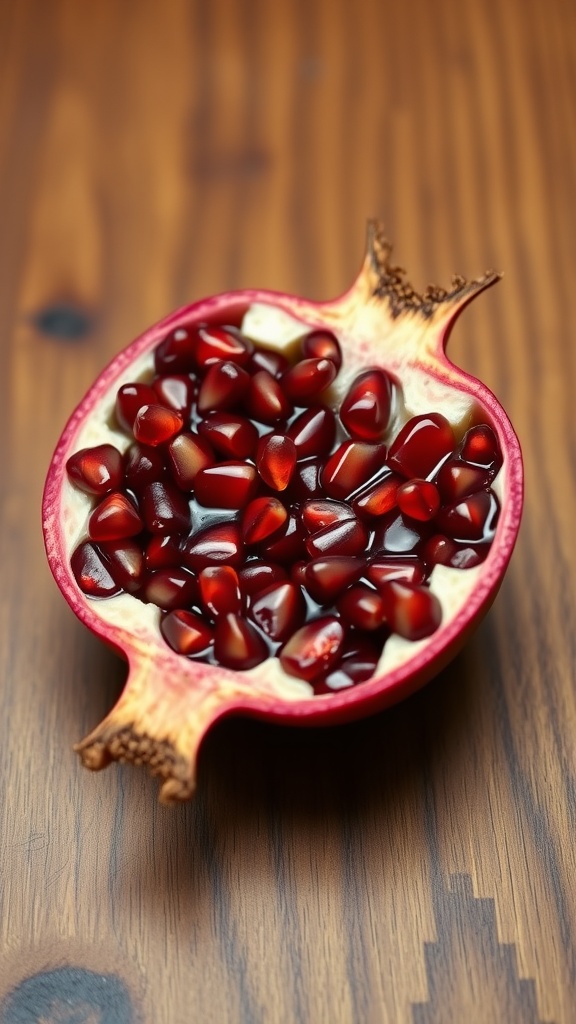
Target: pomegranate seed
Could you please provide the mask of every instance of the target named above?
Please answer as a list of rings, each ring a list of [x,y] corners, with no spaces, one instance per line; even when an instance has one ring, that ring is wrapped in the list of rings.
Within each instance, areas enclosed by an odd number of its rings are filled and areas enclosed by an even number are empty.
[[[305,572],[305,581],[306,588],[313,599],[320,604],[330,604],[344,590],[359,579],[365,569],[366,563],[364,559],[356,556],[328,556],[310,561],[307,565]]]
[[[88,596],[94,598],[111,598],[121,592],[121,588],[111,576],[109,569],[95,547],[88,541],[83,541],[76,548],[72,554],[70,561],[72,572],[80,590]]]
[[[306,577],[305,575],[308,561],[304,560],[299,560],[291,566],[290,575],[292,582],[301,587],[306,587]]]
[[[238,568],[242,563],[244,555],[243,544],[239,524],[235,522],[220,523],[206,527],[185,541],[182,546],[183,560],[187,566],[196,573],[209,566],[226,564]]]
[[[376,558],[369,565],[366,573],[367,579],[379,589],[385,582],[397,580],[417,584],[423,583],[426,577],[426,572],[424,562],[428,559],[421,560],[415,557],[408,556],[403,558]]]
[[[244,542],[249,545],[258,543],[273,535],[287,523],[288,513],[280,501],[273,497],[264,496],[253,500],[246,508],[242,520],[242,530]]]
[[[178,327],[170,332],[160,344],[156,346],[154,354],[155,369],[157,374],[176,374],[187,373],[195,369],[195,348],[196,328]]]
[[[258,444],[256,455],[256,465],[261,478],[268,486],[277,491],[284,491],[290,482],[296,466],[297,452],[294,442],[288,437],[282,434],[272,433],[261,438]]]
[[[158,570],[150,574],[143,589],[144,600],[168,611],[178,609],[184,606],[195,604],[198,599],[198,584],[195,576],[184,568],[175,567]]]
[[[341,421],[354,439],[366,441],[379,441],[384,435],[390,418],[392,395],[392,380],[383,370],[373,369],[364,372],[357,376],[350,387],[341,405],[340,414]]]
[[[275,583],[283,581],[287,578],[285,569],[277,564],[269,562],[264,562],[260,560],[254,560],[246,563],[239,571],[239,578],[241,590],[244,594],[251,596]]]
[[[318,397],[333,381],[337,374],[337,368],[331,360],[323,358],[319,359],[312,358],[302,360],[285,372],[282,378],[282,386],[285,394],[290,401],[298,405],[307,405],[315,401]]]
[[[219,452],[229,459],[241,459],[254,456],[258,439],[258,432],[252,423],[247,419],[237,415],[224,412],[214,412],[209,414],[198,426],[199,433],[205,439]]]
[[[442,414],[433,412],[412,417],[403,427],[392,444],[388,456],[388,466],[406,478],[425,478],[432,474],[438,465],[455,447],[454,433],[448,421]]]
[[[367,487],[358,492],[351,501],[352,510],[360,517],[369,519],[381,517],[396,507],[397,503],[397,494],[399,486],[403,482],[403,478],[387,469],[380,476]]]
[[[428,535],[431,529],[425,524],[418,524],[413,520],[408,520],[400,513],[393,511],[392,513],[388,513],[376,527],[373,545],[374,554],[386,553],[397,554],[417,553],[422,542]]]
[[[239,671],[248,670],[256,666],[268,657],[268,649],[264,640],[251,624],[236,614],[227,614],[219,617],[216,627],[214,642],[214,651],[217,661],[224,666]]]
[[[215,362],[222,361],[231,361],[241,366],[245,366],[249,362],[253,349],[253,343],[248,339],[243,337],[237,329],[229,327],[204,327],[198,328],[195,355],[197,366],[205,367]]]
[[[181,554],[179,538],[168,535],[162,535],[158,534],[151,537],[146,547],[144,554],[144,559],[147,570],[151,571],[162,569],[173,568],[180,565],[181,561]]]
[[[375,649],[368,648],[342,658],[331,671],[322,679],[314,681],[314,694],[327,694],[350,687],[360,682],[366,681],[375,673],[379,658],[379,652]]]
[[[258,487],[258,477],[255,467],[249,463],[237,461],[227,461],[203,469],[196,475],[194,483],[195,496],[198,502],[205,506],[232,509],[239,509],[245,506],[253,497]]]
[[[498,502],[493,492],[483,490],[467,497],[457,504],[448,507],[441,510],[436,518],[437,525],[439,529],[453,539],[468,541],[492,540],[495,530],[499,512]]]
[[[260,349],[254,351],[248,365],[248,370],[254,374],[263,369],[270,373],[273,377],[278,378],[288,369],[290,365],[288,359],[280,353],[269,350],[264,350]]]
[[[325,455],[329,453],[334,443],[336,432],[336,419],[332,410],[324,407],[312,407],[299,415],[292,423],[287,431],[287,435],[295,444],[297,451],[297,458],[302,459],[318,455]]]
[[[323,459],[317,458],[310,458],[297,463],[290,485],[286,493],[290,501],[297,502],[320,496],[324,493],[321,482],[321,477],[325,464]]]
[[[157,401],[180,414],[186,422],[189,421],[194,401],[195,387],[195,379],[188,375],[168,375],[154,379],[152,387],[157,396]]]
[[[132,593],[138,590],[144,581],[145,571],[144,555],[138,543],[125,538],[120,540],[101,542],[99,546],[101,555],[103,556],[113,578],[124,591]]]
[[[160,630],[166,642],[176,653],[186,656],[190,656],[199,654],[206,650],[212,641],[213,637],[213,631],[200,616],[190,611],[179,609],[171,612],[163,618],[160,624]]]
[[[304,527],[310,533],[315,533],[324,528],[347,520],[354,519],[354,514],[349,504],[328,499],[310,499],[303,504],[301,511],[301,516]]]
[[[439,600],[428,588],[399,581],[390,581],[382,585],[380,592],[383,599],[386,620],[392,631],[405,639],[413,641],[420,640],[432,634],[439,627],[442,617],[442,612]]]
[[[440,508],[440,496],[434,483],[419,479],[414,479],[401,485],[397,492],[397,503],[400,511],[410,518],[419,521],[426,522],[433,518]]]
[[[486,424],[481,424],[469,429],[462,440],[459,451],[460,457],[464,460],[482,468],[489,469],[495,474],[502,466],[502,456],[499,444],[494,431]]]
[[[262,551],[267,559],[284,564],[289,564],[304,557],[306,553],[302,528],[299,520],[294,514],[290,514],[286,526],[278,537],[274,537],[262,546]]]
[[[238,615],[242,612],[242,599],[239,586],[239,578],[234,568],[229,565],[220,565],[203,568],[198,577],[202,606],[209,615],[215,617],[219,615],[231,613]]]
[[[120,387],[117,393],[115,404],[115,417],[120,427],[127,433],[131,433],[136,416],[142,406],[157,404],[157,395],[151,386],[141,383],[128,383]]]
[[[449,563],[451,567],[464,570],[475,566],[483,562],[486,558],[490,549],[490,544],[486,543],[473,547],[467,547],[463,545],[459,545],[456,551],[453,555]]]
[[[193,432],[180,434],[169,443],[167,451],[169,465],[174,479],[179,488],[184,491],[191,491],[194,486],[195,481],[200,471],[213,465],[215,461],[215,455],[209,443]]]
[[[327,461],[322,477],[322,483],[326,492],[332,497],[339,499],[346,498],[368,481],[381,467],[386,457],[386,450],[384,446],[349,440],[340,445]]]
[[[333,362],[337,370],[341,369],[342,355],[339,343],[334,335],[330,331],[320,329],[312,332],[303,339],[302,346],[302,353],[305,358],[320,359],[326,359]]]
[[[307,623],[295,632],[280,651],[280,662],[287,673],[308,681],[322,675],[331,669],[339,658],[344,643],[344,629],[341,622],[333,616],[326,616]]]
[[[97,541],[117,540],[134,536],[141,532],[143,523],[135,507],[126,495],[116,490],[104,497],[91,513],[88,523],[88,530],[90,538]]]
[[[345,555],[358,555],[368,547],[368,534],[365,527],[359,520],[353,518],[347,520],[334,523],[309,536],[306,542],[306,548],[310,557],[314,558],[326,555],[336,554]]]
[[[126,485],[131,489],[138,492],[148,484],[159,480],[166,474],[162,455],[158,450],[141,445],[135,442],[127,450],[124,455],[124,477]]]
[[[364,584],[358,584],[345,592],[339,599],[337,603],[337,609],[344,620],[351,625],[364,630],[374,630],[380,628],[384,622],[384,604],[382,598],[378,592],[369,588]]]
[[[93,447],[81,449],[70,457],[65,465],[69,479],[76,487],[88,494],[102,496],[120,487],[122,481],[123,471],[122,457],[120,453],[113,445],[104,444]]]
[[[443,504],[453,504],[473,493],[488,487],[494,476],[494,472],[490,469],[475,466],[457,459],[451,458],[442,465],[436,477],[436,484]]]
[[[285,581],[274,584],[258,593],[253,599],[250,606],[250,616],[265,634],[273,641],[282,642],[288,639],[304,622],[306,611],[306,605],[300,589],[293,582]]]
[[[459,545],[450,538],[440,534],[436,534],[427,541],[423,549],[422,556],[425,562],[432,565],[440,564],[460,569],[472,568],[484,561],[489,549],[489,544],[479,545],[479,548]]]
[[[151,533],[169,535],[182,535],[189,531],[191,523],[189,506],[185,497],[173,484],[162,481],[156,481],[143,488],[141,501],[143,517],[147,528]]]
[[[182,428],[184,423],[181,415],[175,411],[158,404],[143,405],[138,412],[134,421],[133,432],[135,439],[142,444],[155,447],[172,439]]]
[[[199,414],[204,415],[212,410],[228,410],[239,404],[244,396],[251,379],[246,371],[231,361],[214,362],[209,366],[206,374],[200,386],[197,403]]]
[[[266,370],[260,370],[250,379],[245,404],[247,410],[252,418],[262,423],[273,425],[279,421],[287,419],[292,413],[292,408],[279,382]]]

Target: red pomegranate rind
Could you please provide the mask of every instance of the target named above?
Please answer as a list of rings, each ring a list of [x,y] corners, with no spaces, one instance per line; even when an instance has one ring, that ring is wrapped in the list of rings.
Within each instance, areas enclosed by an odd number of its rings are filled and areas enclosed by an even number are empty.
[[[357,376],[347,392],[340,409],[340,418],[353,439],[371,442],[381,441],[389,423],[392,399],[392,382],[386,373],[378,369],[370,369]]]
[[[437,630],[442,620],[442,610],[438,598],[426,587],[399,581],[388,581],[381,586],[379,592],[383,600],[385,619],[392,631],[405,639],[413,641],[425,639]]]
[[[127,496],[121,492],[117,491],[109,494],[100,502],[92,512],[88,521],[88,532],[91,539],[97,541],[117,540],[132,537],[140,533],[143,527],[143,522],[134,506]]]
[[[213,631],[199,615],[191,611],[180,609],[171,612],[162,619],[160,625],[161,634],[170,647],[179,655],[188,656],[198,655],[206,651],[213,639]]]
[[[339,658],[344,642],[344,629],[342,623],[333,616],[325,616],[308,623],[295,632],[281,650],[279,655],[282,666],[288,673],[304,680],[310,681],[330,670]]]
[[[456,440],[451,425],[441,413],[432,412],[413,417],[405,424],[390,447],[387,462],[389,467],[407,479],[428,477],[438,466],[441,461],[453,451],[456,446]]]
[[[67,474],[72,484],[88,494],[96,496],[102,496],[121,487],[123,471],[122,455],[112,444],[104,444],[78,451],[67,460],[66,465]]]

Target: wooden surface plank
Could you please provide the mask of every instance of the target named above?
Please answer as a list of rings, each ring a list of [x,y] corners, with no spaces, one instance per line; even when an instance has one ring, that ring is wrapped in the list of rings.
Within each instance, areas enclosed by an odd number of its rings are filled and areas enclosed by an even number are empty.
[[[0,516],[0,788],[0,1022],[35,1021],[79,1021],[242,1024],[442,1024],[449,1021],[572,1024],[576,1015],[575,768],[575,444],[573,394],[576,370],[570,311],[576,263],[573,198],[576,175],[576,8],[560,0],[476,4],[326,0],[175,0],[143,3],[6,0],[0,12],[0,273],[2,478]],[[121,689],[125,670],[72,616],[53,585],[42,551],[38,509],[45,470],[65,419],[104,363],[144,327],[184,301],[232,288],[258,285],[325,299],[347,288],[361,260],[365,221],[380,215],[416,285],[497,267],[505,279],[462,319],[451,341],[451,357],[494,389],[518,430],[526,456],[527,502],[521,535],[505,583],[487,619],[456,661],[422,692],[398,708],[347,727],[304,732],[245,721],[223,721],[202,750],[198,793],[191,804],[170,810],[157,805],[155,783],[134,769],[115,767],[95,777],[81,770],[70,747],[106,713]]]

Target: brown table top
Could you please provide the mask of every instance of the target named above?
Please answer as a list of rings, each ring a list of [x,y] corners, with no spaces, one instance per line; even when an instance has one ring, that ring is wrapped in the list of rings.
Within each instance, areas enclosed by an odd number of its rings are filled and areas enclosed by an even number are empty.
[[[6,0],[0,14],[0,277],[2,464],[0,633],[1,693],[0,742],[0,1020],[239,1024],[496,1024],[570,1024],[576,1020],[575,695],[575,475],[573,298],[576,258],[574,223],[576,8],[563,0],[384,2],[181,0],[145,3]],[[503,587],[485,621],[457,659],[421,692],[397,707],[352,725],[314,732],[233,719],[216,725],[201,751],[197,795],[174,809],[157,804],[157,783],[142,770],[116,765],[94,776],[82,769],[71,747],[104,716],[120,692],[126,669],[73,615],[54,586],[43,553],[39,508],[45,471],[64,420],[104,364],[143,328],[185,301],[233,288],[268,287],[320,299],[338,295],[351,283],[361,259],[365,222],[380,216],[416,286],[501,268],[505,278],[462,317],[451,339],[451,358],[491,386],[517,428],[525,452],[527,497],[521,534]]]

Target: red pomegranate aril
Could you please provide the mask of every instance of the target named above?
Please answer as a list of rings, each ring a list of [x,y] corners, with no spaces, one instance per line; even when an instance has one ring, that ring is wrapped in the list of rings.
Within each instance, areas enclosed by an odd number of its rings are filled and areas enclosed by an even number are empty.
[[[442,509],[436,518],[436,522],[439,530],[455,540],[470,541],[490,540],[494,533],[498,517],[499,508],[496,496],[490,491],[483,490],[469,496],[458,503]]]
[[[287,578],[286,570],[281,566],[274,563],[258,560],[254,560],[246,563],[239,571],[239,580],[242,593],[250,597],[265,589],[273,584],[286,580]]]
[[[124,455],[124,476],[125,484],[132,490],[138,493],[147,485],[161,479],[165,476],[165,467],[162,453],[156,449],[134,442],[126,451]]]
[[[118,391],[115,402],[115,417],[120,427],[127,433],[131,434],[135,419],[140,409],[146,405],[152,405],[157,403],[157,395],[151,386],[143,383],[128,383],[121,386]]]
[[[138,512],[128,497],[121,492],[116,491],[105,496],[92,512],[88,521],[88,532],[91,539],[97,541],[117,540],[136,536],[143,528],[143,523]]]
[[[429,477],[443,459],[453,451],[456,442],[452,428],[447,419],[440,413],[432,412],[413,417],[404,425],[390,447],[387,461],[389,467],[408,479]]]
[[[279,378],[289,368],[290,364],[287,358],[280,353],[270,350],[260,349],[256,349],[253,353],[248,364],[248,369],[253,375],[261,370],[265,370],[275,378]]]
[[[324,330],[318,330],[310,333],[303,339],[302,346],[302,353],[305,359],[327,359],[334,363],[336,370],[340,369],[342,362],[342,353],[338,340],[331,332]]]
[[[198,329],[195,351],[196,364],[200,367],[205,367],[215,362],[229,360],[241,366],[246,366],[250,359],[253,349],[253,343],[248,339],[242,336],[238,330],[230,327],[205,326]]]
[[[200,616],[191,611],[183,609],[176,609],[163,617],[160,624],[160,631],[168,645],[177,653],[184,656],[191,656],[200,654],[208,648],[213,639],[213,630]]]
[[[154,534],[173,535],[183,535],[189,531],[191,524],[190,509],[185,496],[172,483],[161,481],[156,481],[143,488],[141,495],[141,508],[145,524],[148,531]]]
[[[288,517],[288,512],[279,500],[273,497],[264,496],[255,499],[249,503],[244,512],[242,519],[242,530],[244,541],[248,546],[259,543],[274,534],[286,524]]]
[[[268,657],[268,649],[266,643],[252,624],[235,614],[227,614],[219,617],[217,622],[214,639],[214,653],[217,660],[222,666],[238,671],[248,670],[259,664]]]
[[[462,440],[459,450],[460,457],[464,460],[482,468],[489,469],[495,474],[502,466],[502,455],[498,441],[494,432],[487,424],[480,424],[469,429]]]
[[[223,412],[210,413],[198,425],[198,433],[212,445],[214,449],[229,459],[243,459],[254,455],[258,441],[258,432],[253,424],[246,418],[235,414]]]
[[[283,564],[289,564],[306,556],[303,530],[299,519],[292,513],[288,518],[286,526],[279,536],[272,538],[262,545],[261,551],[269,560]]]
[[[452,539],[441,534],[434,534],[426,543],[422,551],[422,558],[429,566],[439,564],[460,569],[472,568],[484,561],[489,549],[490,544],[481,544],[476,547],[459,545]]]
[[[383,445],[371,444],[349,440],[340,445],[336,451],[330,456],[323,471],[321,481],[326,492],[329,496],[339,499],[345,499],[365,484],[381,468],[386,456],[386,450]]]
[[[397,491],[403,481],[402,477],[387,469],[380,476],[367,487],[357,492],[351,499],[350,504],[355,514],[362,518],[370,520],[381,517],[395,508],[397,504]]]
[[[184,425],[183,417],[174,410],[158,404],[143,405],[136,415],[133,427],[133,433],[137,442],[153,447],[168,442],[177,435]]]
[[[196,500],[203,506],[235,510],[242,508],[253,498],[258,488],[259,481],[255,467],[249,463],[237,461],[227,461],[202,469],[195,478],[194,489]]]
[[[333,381],[338,373],[333,361],[324,358],[318,359],[313,358],[302,360],[285,372],[282,378],[282,387],[287,398],[296,405],[307,405],[315,401],[318,397]]]
[[[157,401],[180,414],[187,423],[189,421],[193,405],[195,392],[195,379],[188,375],[182,374],[178,375],[169,375],[158,377],[152,382],[152,387],[157,396]]]
[[[75,579],[81,591],[91,598],[109,598],[115,596],[121,592],[121,588],[113,578],[108,567],[94,545],[88,541],[83,541],[76,548],[70,557],[70,566]]]
[[[453,504],[471,494],[488,487],[492,481],[494,474],[493,470],[473,465],[456,458],[452,458],[444,462],[436,477],[436,484],[443,504]]]
[[[228,522],[207,526],[182,543],[182,560],[193,571],[198,573],[208,566],[228,564],[238,569],[242,564],[244,556],[244,548],[239,524],[235,522]]]
[[[294,442],[284,434],[272,433],[261,438],[258,444],[256,454],[256,465],[260,476],[266,485],[277,491],[284,491],[288,486],[295,470],[297,458],[297,451]]]
[[[112,444],[104,444],[89,448],[82,449],[74,454],[67,460],[66,467],[69,480],[79,489],[90,495],[103,496],[111,491],[118,489],[122,483],[123,469],[123,462],[121,453]]]
[[[386,620],[392,632],[412,642],[423,639],[434,633],[441,623],[442,611],[438,598],[426,587],[399,581],[389,581],[380,588]]]
[[[293,564],[290,569],[290,578],[297,586],[304,587],[306,586],[306,569],[308,564],[308,560],[301,559]]]
[[[430,532],[430,527],[426,524],[407,519],[402,513],[394,511],[385,516],[376,526],[372,550],[375,555],[383,553],[394,554],[402,554],[417,553],[419,548]]]
[[[272,640],[276,642],[282,642],[286,640],[303,624],[306,613],[306,605],[300,588],[291,581],[283,581],[275,584],[258,593],[252,600],[250,606],[250,616],[263,632]]]
[[[251,418],[262,423],[272,425],[289,417],[293,411],[292,407],[279,381],[266,370],[260,370],[250,378],[245,396],[245,407]]]
[[[170,332],[156,347],[154,351],[154,358],[156,374],[176,374],[187,373],[195,369],[195,350],[196,328],[178,327]]]
[[[309,536],[306,541],[306,549],[311,558],[334,554],[347,555],[355,555],[359,554],[367,549],[369,539],[367,530],[357,518],[352,518],[347,520],[334,523]]]
[[[184,568],[175,567],[157,570],[149,575],[143,589],[143,596],[146,601],[168,611],[185,607],[197,603],[198,595],[198,584],[195,576]]]
[[[200,597],[202,606],[209,616],[216,617],[225,614],[232,613],[238,615],[242,612],[242,598],[239,585],[239,578],[235,569],[231,565],[207,566],[199,574],[198,579],[200,590]]]
[[[223,361],[210,364],[200,387],[197,402],[198,411],[202,416],[213,410],[229,410],[240,404],[246,393],[252,379],[244,369],[230,361]]]
[[[145,564],[144,555],[140,546],[136,541],[124,538],[120,540],[101,542],[98,547],[105,561],[114,580],[124,591],[132,593],[140,589],[145,577]]]
[[[167,450],[168,461],[173,479],[181,490],[190,492],[193,488],[198,474],[215,463],[215,454],[209,443],[202,437],[192,432],[185,432],[174,438],[169,444]]]
[[[147,571],[172,568],[179,566],[182,560],[180,544],[180,538],[167,535],[162,535],[158,534],[151,537],[146,546],[144,553],[144,560]]]
[[[332,410],[324,407],[312,407],[299,415],[290,425],[287,431],[287,435],[295,444],[299,460],[314,456],[327,455],[333,447],[336,434],[336,419]]]
[[[414,479],[400,485],[396,494],[398,507],[403,514],[416,521],[426,522],[434,518],[440,507],[440,496],[437,488],[434,483],[420,479]]]
[[[281,665],[288,674],[310,681],[330,670],[339,659],[345,636],[342,623],[335,616],[325,616],[312,621],[304,625],[293,634],[279,653]]]
[[[393,390],[392,381],[384,371],[371,368],[356,377],[343,400],[340,410],[340,418],[345,427],[354,439],[374,442],[381,440],[389,423]]]
[[[379,658],[378,652],[367,650],[365,653],[361,652],[355,653],[341,659],[331,671],[322,679],[314,681],[314,691],[316,695],[327,694],[350,687],[360,682],[364,682],[375,673]]]
[[[308,533],[315,533],[325,528],[344,521],[354,519],[354,514],[351,506],[346,503],[328,499],[310,499],[303,503],[300,514],[304,527]]]
[[[314,559],[308,563],[305,572],[305,586],[311,597],[319,604],[330,604],[335,599],[348,587],[355,582],[362,576],[366,566],[366,560],[357,556],[340,556],[336,555]]]
[[[290,485],[286,493],[286,498],[293,502],[302,502],[312,498],[324,495],[321,478],[325,463],[322,458],[310,458],[297,463]]]
[[[423,554],[422,559],[414,557],[396,558],[376,558],[369,565],[365,574],[368,580],[379,589],[385,583],[396,580],[410,583],[419,584],[423,583],[426,578],[425,564],[427,560]]]
[[[360,629],[371,631],[380,628],[384,622],[384,606],[382,598],[378,591],[372,589],[361,583],[352,587],[343,594],[337,602],[337,610],[345,622]]]

